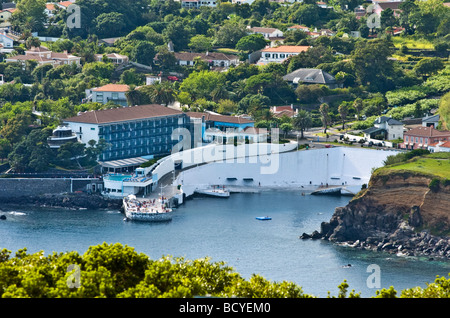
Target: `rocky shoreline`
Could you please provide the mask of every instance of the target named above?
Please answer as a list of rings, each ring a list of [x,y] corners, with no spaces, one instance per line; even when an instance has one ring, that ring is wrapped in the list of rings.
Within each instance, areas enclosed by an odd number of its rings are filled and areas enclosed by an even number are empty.
[[[70,209],[86,209],[90,210],[105,209],[121,209],[122,205],[122,200],[118,199],[112,199],[106,198],[99,194],[75,193],[68,193],[64,194],[48,194],[37,196],[27,196],[12,198],[0,198],[0,204],[5,205],[14,206],[18,205],[23,206],[46,207]]]
[[[386,252],[400,256],[406,256],[450,259],[450,225],[450,186],[443,187],[437,192],[431,191],[428,186],[430,178],[422,176],[384,176],[372,179],[366,191],[353,199],[344,207],[337,207],[329,222],[322,222],[320,229],[313,232],[300,235],[299,239],[323,239],[340,245],[367,250]]]

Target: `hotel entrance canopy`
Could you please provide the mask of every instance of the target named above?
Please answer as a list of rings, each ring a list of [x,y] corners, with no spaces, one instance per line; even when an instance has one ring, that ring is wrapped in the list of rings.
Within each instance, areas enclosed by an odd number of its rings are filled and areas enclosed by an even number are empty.
[[[99,162],[102,167],[103,168],[109,171],[113,170],[115,172],[117,168],[120,171],[128,170],[128,168],[138,167],[139,166],[144,163],[153,158],[152,154],[151,156],[143,156],[131,158],[122,159],[118,160],[107,161]]]

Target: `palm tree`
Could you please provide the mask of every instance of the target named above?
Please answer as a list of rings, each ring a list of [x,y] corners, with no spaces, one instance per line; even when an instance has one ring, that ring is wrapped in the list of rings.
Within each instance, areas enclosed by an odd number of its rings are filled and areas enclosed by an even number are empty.
[[[302,109],[298,111],[298,112],[293,119],[293,126],[301,131],[301,139],[305,138],[304,137],[304,131],[311,126],[312,122],[312,119],[310,113],[305,110]]]
[[[162,104],[166,106],[167,108],[168,104],[172,103],[176,100],[175,96],[176,96],[174,87],[171,83],[166,81],[166,82],[157,83],[150,85],[153,87],[152,88],[149,93],[149,96],[152,102],[158,104]]]
[[[134,85],[131,85],[129,89],[125,94],[125,95],[127,99],[128,105],[139,105],[141,100],[141,93],[136,88]]]
[[[329,111],[329,106],[327,103],[323,103],[322,105],[321,103],[319,110],[324,129],[324,133],[326,134],[327,132],[327,128],[330,123],[330,117],[328,113]]]
[[[338,110],[338,111],[342,120],[342,130],[346,129],[345,128],[345,122],[348,112],[348,104],[345,102],[339,105]]]
[[[356,98],[353,103],[353,107],[354,107],[357,114],[357,119],[360,120],[360,114],[363,109],[363,100],[360,98]]]

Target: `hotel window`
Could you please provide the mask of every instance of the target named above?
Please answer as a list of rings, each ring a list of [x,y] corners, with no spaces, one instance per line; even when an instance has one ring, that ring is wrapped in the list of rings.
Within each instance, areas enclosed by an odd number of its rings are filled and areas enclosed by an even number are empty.
[[[103,102],[103,93],[97,93],[96,96],[96,102],[104,103]]]
[[[112,94],[112,98],[113,100],[117,100],[118,98],[118,93],[117,92],[113,92]]]
[[[418,137],[416,137],[415,140],[416,143],[418,143]]]
[[[285,58],[285,54],[281,53],[280,56],[280,58]]]
[[[423,138],[421,136],[420,140],[420,144],[423,144]]]
[[[270,53],[266,53],[265,56],[266,58],[270,58],[271,54]]]
[[[428,138],[425,138],[425,144],[428,144]]]

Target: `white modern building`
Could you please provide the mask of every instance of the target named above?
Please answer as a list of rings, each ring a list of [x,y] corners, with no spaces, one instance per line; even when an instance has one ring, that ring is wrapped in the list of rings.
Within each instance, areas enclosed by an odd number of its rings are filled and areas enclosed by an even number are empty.
[[[217,0],[181,0],[181,4],[182,8],[188,8],[186,9],[196,8],[200,8],[201,6],[216,7],[217,5]]]
[[[260,65],[265,65],[272,62],[281,63],[288,58],[292,56],[300,54],[302,52],[306,52],[311,46],[292,46],[280,45],[282,46],[268,48],[261,50],[261,57],[257,64]]]
[[[106,84],[106,85],[99,87],[88,89],[85,90],[86,96],[86,101],[90,101],[105,104],[110,101],[122,106],[127,106],[127,99],[125,94],[129,90],[129,86],[124,84]]]

